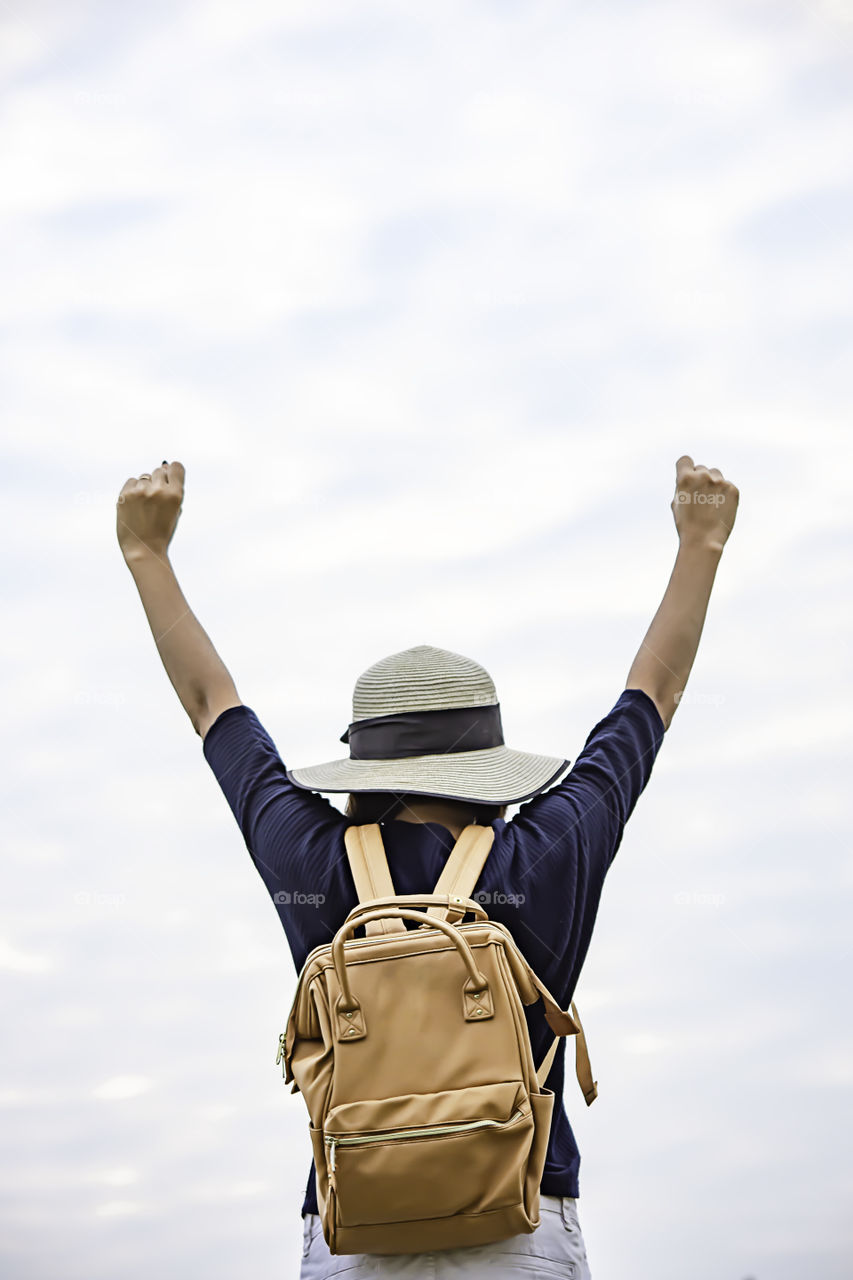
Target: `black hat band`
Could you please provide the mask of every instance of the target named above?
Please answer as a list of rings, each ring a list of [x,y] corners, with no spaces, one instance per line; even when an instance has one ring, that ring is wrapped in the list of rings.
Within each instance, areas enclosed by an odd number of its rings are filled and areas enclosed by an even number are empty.
[[[350,724],[339,740],[350,744],[350,759],[367,760],[399,759],[415,756],[480,750],[504,745],[499,703],[483,706],[422,711],[408,711],[360,720]]]

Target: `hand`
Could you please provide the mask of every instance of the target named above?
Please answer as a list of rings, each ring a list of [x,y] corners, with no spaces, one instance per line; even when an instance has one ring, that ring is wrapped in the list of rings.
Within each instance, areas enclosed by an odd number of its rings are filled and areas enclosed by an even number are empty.
[[[681,544],[697,544],[721,551],[734,525],[739,499],[739,491],[733,483],[724,479],[721,472],[714,468],[709,469],[701,464],[694,466],[692,458],[684,454],[676,463],[676,493],[671,505]]]
[[[164,558],[175,529],[183,505],[185,469],[180,461],[169,464],[165,462],[150,474],[144,473],[138,478],[131,477],[124,483],[117,500],[117,537],[126,561],[151,553]]]

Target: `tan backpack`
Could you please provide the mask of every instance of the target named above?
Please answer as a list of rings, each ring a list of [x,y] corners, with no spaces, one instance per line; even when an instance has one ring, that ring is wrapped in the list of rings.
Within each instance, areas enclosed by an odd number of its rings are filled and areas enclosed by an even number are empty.
[[[315,948],[305,961],[277,1056],[285,1078],[306,1100],[316,1173],[316,1191],[324,1237],[331,1253],[413,1253],[490,1243],[539,1226],[539,1190],[549,1137],[555,1094],[544,1086],[560,1037],[576,1034],[576,1072],[588,1106],[597,1096],[577,1009],[563,1011],[527,964],[508,930],[469,898],[494,840],[494,829],[471,824],[459,836],[432,894],[395,896],[378,823],[346,828],[345,843],[359,900],[331,942]],[[523,1007],[541,998],[555,1039],[543,1062],[535,1067]],[[404,920],[418,921],[419,929],[407,929]],[[364,925],[364,938],[350,936]]]

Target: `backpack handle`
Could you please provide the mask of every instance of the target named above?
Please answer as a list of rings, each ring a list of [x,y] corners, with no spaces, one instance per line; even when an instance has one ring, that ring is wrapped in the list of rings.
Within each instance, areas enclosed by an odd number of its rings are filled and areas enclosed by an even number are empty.
[[[488,981],[478,969],[471,949],[464,937],[455,926],[417,910],[406,908],[389,907],[370,911],[357,919],[348,919],[336,933],[331,946],[331,956],[341,991],[341,998],[338,1004],[339,1012],[352,1012],[361,1008],[354,998],[350,985],[344,955],[344,940],[359,925],[373,919],[388,917],[413,920],[439,930],[447,935],[459,951],[469,976],[465,986],[471,996],[482,993],[485,998],[488,992]],[[472,984],[469,990],[468,981]]]
[[[347,916],[345,923],[355,919],[360,914],[381,907],[402,905],[417,906],[426,905],[453,908],[464,915],[471,914],[481,921],[488,921],[489,917],[482,905],[472,899],[449,894],[450,893],[433,893],[398,895],[371,899],[361,903],[351,910]],[[429,927],[432,927],[435,917],[430,917]]]

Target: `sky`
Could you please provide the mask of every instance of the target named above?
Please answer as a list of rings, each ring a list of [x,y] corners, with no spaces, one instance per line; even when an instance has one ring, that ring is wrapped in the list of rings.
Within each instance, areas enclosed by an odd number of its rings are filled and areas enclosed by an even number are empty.
[[[188,602],[290,768],[339,757],[357,675],[381,657],[421,643],[475,657],[495,679],[509,745],[571,759],[618,698],[675,563],[674,462],[684,453],[736,483],[741,495],[689,683],[607,878],[577,996],[600,1096],[587,1110],[570,1078],[566,1102],[581,1152],[579,1214],[594,1280],[843,1280],[853,1268],[851,945],[851,371],[853,367],[853,4],[848,0],[730,0],[666,2],[295,0],[129,5],[8,0],[0,11],[0,421],[4,833],[0,901],[0,1271],[6,1280],[101,1280],[298,1273],[301,1199],[311,1157],[306,1114],[273,1062],[297,979],[277,914],[164,671],[115,535],[115,501],[125,480],[175,458],[186,466],[185,502],[169,555]]]

